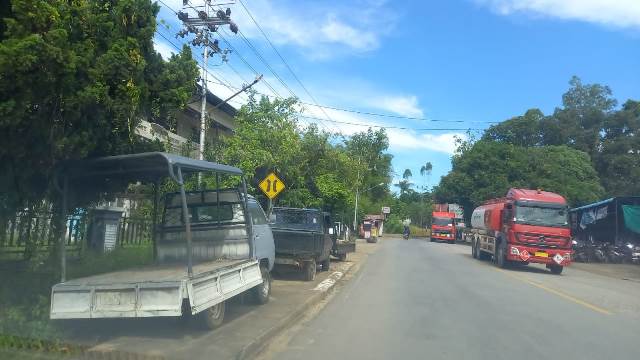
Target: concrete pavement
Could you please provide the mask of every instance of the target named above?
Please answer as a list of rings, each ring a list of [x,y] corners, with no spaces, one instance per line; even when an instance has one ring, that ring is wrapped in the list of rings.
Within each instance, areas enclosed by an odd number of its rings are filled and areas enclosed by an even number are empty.
[[[244,303],[236,299],[228,305],[224,325],[213,331],[202,330],[192,324],[186,324],[179,319],[169,318],[119,319],[115,320],[103,319],[77,321],[67,324],[70,335],[66,340],[72,344],[80,345],[87,349],[85,357],[107,359],[229,359],[248,358],[261,349],[265,342],[305,314],[308,308],[312,307],[324,298],[326,293],[347,273],[354,271],[377,249],[378,244],[369,244],[358,240],[356,253],[349,254],[347,262],[332,261],[330,272],[318,272],[314,282],[303,281],[300,273],[285,272],[274,276],[270,301],[263,306],[255,305],[248,301]]]
[[[569,267],[561,276],[552,275],[542,266],[533,265],[509,270],[501,270],[489,263],[472,259],[469,246],[435,243],[414,239],[408,240],[384,240],[354,279],[346,284],[316,317],[284,334],[262,355],[262,359],[451,359],[551,359],[636,359],[639,353],[640,319],[640,285],[636,282],[616,279]]]

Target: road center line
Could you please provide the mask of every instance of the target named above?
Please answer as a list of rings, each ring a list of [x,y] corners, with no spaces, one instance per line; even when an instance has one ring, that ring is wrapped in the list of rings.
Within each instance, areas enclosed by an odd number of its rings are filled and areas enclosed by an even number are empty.
[[[602,314],[609,315],[613,315],[610,311],[574,297],[563,292],[546,286],[542,284],[535,282],[524,277],[519,276],[507,271],[501,269],[493,268],[493,269],[502,273],[510,277],[524,282],[570,301]]]

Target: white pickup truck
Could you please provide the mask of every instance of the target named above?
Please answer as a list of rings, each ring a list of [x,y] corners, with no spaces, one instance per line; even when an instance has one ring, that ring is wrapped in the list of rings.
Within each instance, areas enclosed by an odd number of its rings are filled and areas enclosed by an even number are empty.
[[[179,184],[182,191],[165,195],[161,224],[154,231],[157,255],[156,264],[70,280],[65,280],[64,249],[62,253],[63,280],[52,288],[50,315],[52,319],[110,318],[197,315],[208,328],[214,328],[223,323],[226,300],[245,291],[251,291],[258,303],[266,303],[269,298],[271,283],[270,271],[274,263],[274,239],[263,211],[254,198],[247,196],[243,177],[241,189],[184,192],[182,174],[186,172],[209,171],[242,176],[240,169],[163,153],[147,153],[89,160],[67,167],[64,183],[79,179],[91,178],[93,173],[108,177],[113,171],[145,165],[146,172],[162,174],[162,169]]]

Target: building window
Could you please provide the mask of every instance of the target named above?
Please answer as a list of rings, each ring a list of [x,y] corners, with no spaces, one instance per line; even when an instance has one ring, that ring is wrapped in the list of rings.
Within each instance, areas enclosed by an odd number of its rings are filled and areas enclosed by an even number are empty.
[[[199,128],[195,127],[192,127],[191,129],[190,140],[196,143],[199,143],[200,141],[200,132]]]

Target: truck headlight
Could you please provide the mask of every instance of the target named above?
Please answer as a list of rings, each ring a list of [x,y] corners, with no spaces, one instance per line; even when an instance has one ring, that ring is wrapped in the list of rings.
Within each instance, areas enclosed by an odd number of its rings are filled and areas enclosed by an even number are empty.
[[[519,249],[515,247],[511,247],[511,254],[514,255],[518,255],[520,254]]]

